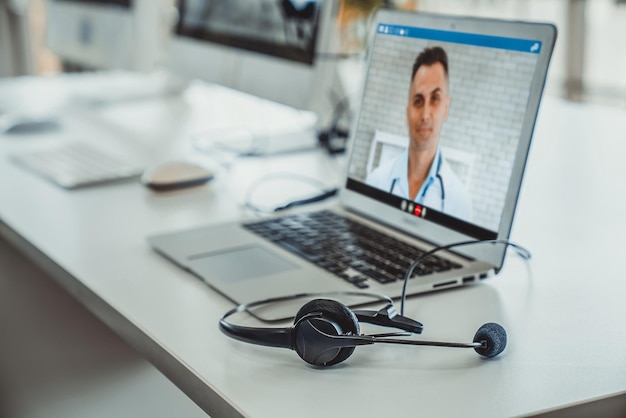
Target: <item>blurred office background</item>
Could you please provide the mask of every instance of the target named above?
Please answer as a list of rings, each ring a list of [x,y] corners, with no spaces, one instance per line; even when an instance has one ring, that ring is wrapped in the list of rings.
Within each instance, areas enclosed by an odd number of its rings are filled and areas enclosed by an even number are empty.
[[[0,280],[0,307],[5,308],[3,332],[6,342],[0,364],[0,417],[126,416],[204,416],[202,412],[144,359],[138,356],[85,309],[39,272],[18,261],[19,256],[13,249],[4,247],[0,249],[1,264],[17,263],[12,268],[16,276],[29,278],[17,281]],[[382,4],[419,11],[554,22],[560,31],[547,81],[546,93],[578,101],[589,101],[626,108],[626,0],[342,0],[338,21],[340,50],[349,54],[363,51],[371,11]],[[45,0],[0,0],[0,80],[25,75],[51,75],[67,72],[104,69],[62,58],[50,48],[47,33],[50,3]],[[172,24],[172,16],[165,13],[150,39],[157,51],[136,66],[143,70],[157,69],[164,64],[164,52],[157,47],[164,44]],[[28,347],[26,351],[18,343],[21,338]],[[30,300],[31,304],[22,304],[19,300]],[[161,0],[168,3],[173,6],[174,0]]]
[[[372,10],[382,4],[428,12],[550,21],[558,26],[559,34],[549,74],[547,89],[548,94],[561,95],[574,100],[589,100],[626,107],[626,45],[623,41],[626,37],[626,1],[622,0],[342,0],[339,16],[340,44],[348,53],[362,48]],[[46,37],[46,28],[48,13],[45,0],[0,0],[0,76],[4,77],[25,74],[51,74],[76,69],[68,62],[62,65],[62,60],[49,49]],[[167,22],[163,21],[163,34],[167,31]],[[159,66],[159,57],[154,57],[154,64]]]

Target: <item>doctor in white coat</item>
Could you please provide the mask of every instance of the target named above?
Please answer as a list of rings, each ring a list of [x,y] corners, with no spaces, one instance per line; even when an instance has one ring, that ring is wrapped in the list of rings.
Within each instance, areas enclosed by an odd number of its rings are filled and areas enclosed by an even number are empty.
[[[406,111],[409,139],[408,149],[394,160],[384,162],[367,177],[366,183],[372,186],[425,206],[464,220],[471,220],[471,201],[463,184],[445,161],[439,143],[441,127],[448,116],[450,103],[447,55],[441,46],[424,49],[418,56],[414,64]]]

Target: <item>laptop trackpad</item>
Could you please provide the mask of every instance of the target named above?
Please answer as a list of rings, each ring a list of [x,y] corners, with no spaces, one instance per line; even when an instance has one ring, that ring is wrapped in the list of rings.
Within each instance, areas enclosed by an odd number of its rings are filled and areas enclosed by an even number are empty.
[[[260,246],[248,246],[218,252],[194,255],[189,258],[189,266],[194,272],[202,277],[213,277],[225,282],[236,282],[281,273],[299,268],[298,266],[282,258],[276,254],[265,248]]]

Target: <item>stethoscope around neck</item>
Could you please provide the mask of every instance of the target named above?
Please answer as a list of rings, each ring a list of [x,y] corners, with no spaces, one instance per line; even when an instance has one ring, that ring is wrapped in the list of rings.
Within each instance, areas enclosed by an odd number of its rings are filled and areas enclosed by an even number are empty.
[[[445,212],[445,192],[444,183],[442,178],[439,172],[439,170],[437,170],[436,178],[439,180],[441,192],[441,212]],[[390,194],[393,194],[393,190],[397,184],[398,178],[394,178],[391,183],[391,185],[389,191]]]

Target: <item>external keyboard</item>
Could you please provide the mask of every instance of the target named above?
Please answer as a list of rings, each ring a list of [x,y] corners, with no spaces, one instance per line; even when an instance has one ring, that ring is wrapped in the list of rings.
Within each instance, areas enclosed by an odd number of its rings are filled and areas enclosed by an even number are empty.
[[[131,162],[110,154],[86,143],[75,142],[62,145],[55,148],[14,155],[13,160],[28,169],[50,180],[63,188],[71,189],[137,177],[142,174],[143,168]]]
[[[403,279],[407,270],[414,260],[427,251],[330,211],[322,211],[306,214],[301,214],[244,224],[244,227],[287,250],[311,262],[362,289],[369,287],[367,282],[370,278],[384,285]],[[461,265],[432,254],[414,270],[413,278],[462,267]]]

